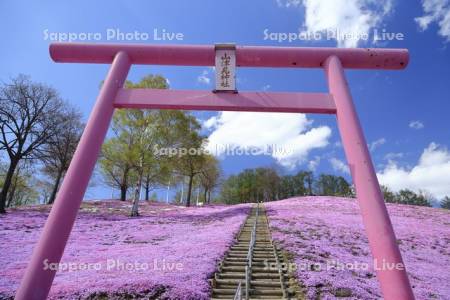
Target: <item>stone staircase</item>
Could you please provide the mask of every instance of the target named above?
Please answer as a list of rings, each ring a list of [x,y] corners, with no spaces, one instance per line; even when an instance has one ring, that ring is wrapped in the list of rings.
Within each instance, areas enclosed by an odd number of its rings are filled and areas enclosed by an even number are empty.
[[[297,299],[295,296],[288,293],[288,287],[289,279],[287,274],[277,267],[280,263],[280,256],[275,246],[273,245],[264,206],[260,204],[253,207],[249,216],[242,227],[235,244],[230,248],[222,262],[219,264],[218,271],[212,280],[212,294],[211,299],[269,299],[273,300],[280,299]],[[252,232],[255,228],[254,238],[254,244],[252,238]],[[246,281],[250,287],[246,291]],[[251,264],[249,261],[248,257],[251,257]],[[249,252],[252,243],[254,245]],[[238,287],[241,289],[237,292]]]

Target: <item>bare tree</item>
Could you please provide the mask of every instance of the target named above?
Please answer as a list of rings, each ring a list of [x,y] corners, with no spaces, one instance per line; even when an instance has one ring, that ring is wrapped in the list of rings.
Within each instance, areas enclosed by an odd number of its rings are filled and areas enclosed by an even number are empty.
[[[61,101],[57,93],[54,89],[42,84],[32,82],[27,76],[19,75],[9,83],[1,84],[0,89],[0,149],[6,151],[9,163],[2,189],[0,196],[0,213],[5,213],[5,205],[15,170],[22,159],[32,160],[42,157],[42,147],[56,131],[57,125],[55,121],[55,117],[61,107]]]
[[[66,104],[64,109],[57,115],[57,134],[52,135],[47,143],[43,146],[44,155],[41,159],[44,164],[43,172],[53,180],[53,188],[48,200],[48,204],[52,204],[54,201],[62,179],[64,176],[68,168],[81,136],[83,128],[83,125],[81,121],[81,114],[75,109],[67,104]]]

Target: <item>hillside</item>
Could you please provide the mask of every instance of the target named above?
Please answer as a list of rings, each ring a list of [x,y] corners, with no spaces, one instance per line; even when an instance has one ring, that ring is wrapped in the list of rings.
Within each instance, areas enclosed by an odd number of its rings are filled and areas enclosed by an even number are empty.
[[[296,263],[291,269],[297,267],[296,276],[304,285],[309,299],[333,299],[338,296],[346,296],[359,299],[377,299],[381,297],[379,285],[374,271],[367,241],[356,201],[352,199],[328,197],[303,197],[268,203],[267,208],[273,238],[291,254]],[[414,291],[417,299],[450,299],[450,287],[448,283],[450,278],[450,212],[442,209],[402,205],[388,204],[388,208]]]
[[[143,203],[140,207],[141,217],[129,219],[130,203],[112,200],[83,203],[61,265],[71,269],[58,272],[49,298],[58,299],[121,297],[145,297],[149,299],[208,299],[211,289],[208,282],[249,212],[250,205],[196,207],[189,208],[155,203]],[[370,253],[356,202],[352,199],[328,197],[304,197],[272,202],[265,204],[273,239],[286,250],[286,254],[295,264],[289,265],[301,283],[308,299],[334,299],[341,296],[350,299],[378,299],[380,295],[379,285],[371,264]],[[450,271],[450,211],[439,209],[389,204],[388,207],[417,299],[450,299],[450,289],[448,283]],[[49,210],[49,206],[32,206],[13,210],[0,218],[0,299],[12,297],[18,285]]]
[[[249,212],[248,205],[228,206],[213,206],[201,208],[190,208],[152,203],[140,205],[142,216],[138,218],[129,218],[130,204],[118,201],[100,201],[96,202],[84,202],[76,222],[61,264],[72,270],[58,271],[49,297],[69,299],[91,296],[134,295],[140,297],[171,299],[207,299],[209,292],[208,278],[214,273],[217,263],[231,244],[235,235]],[[6,216],[0,216],[0,299],[12,297],[18,285],[49,210],[48,206],[37,206],[10,211]]]

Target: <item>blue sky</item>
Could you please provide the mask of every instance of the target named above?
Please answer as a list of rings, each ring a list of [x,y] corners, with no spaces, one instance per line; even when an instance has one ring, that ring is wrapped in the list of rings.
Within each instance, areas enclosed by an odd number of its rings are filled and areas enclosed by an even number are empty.
[[[368,0],[326,0],[208,1],[114,1],[22,1],[2,0],[0,4],[0,34],[2,41],[0,53],[0,80],[6,81],[20,73],[29,74],[33,80],[44,82],[56,88],[63,97],[79,108],[87,119],[98,92],[99,83],[104,77],[108,69],[107,65],[57,64],[51,61],[48,52],[49,41],[43,33],[100,33],[103,38],[99,42],[114,42],[123,43],[128,41],[106,40],[106,30],[112,29],[128,32],[149,33],[149,40],[130,42],[182,44],[208,44],[231,42],[242,45],[373,47],[409,48],[411,58],[408,68],[402,71],[346,71],[359,115],[381,181],[395,189],[407,187],[417,190],[425,189],[439,198],[450,193],[450,138],[449,134],[450,88],[450,9],[448,1],[430,1],[382,0],[375,4]],[[285,125],[282,137],[298,146],[295,157],[283,161],[270,156],[244,156],[222,157],[222,164],[225,174],[237,173],[244,168],[262,166],[277,166],[284,174],[311,167],[316,173],[327,172],[347,176],[343,151],[334,116],[308,115],[304,117],[299,116],[222,114],[197,112],[198,118],[210,126],[204,130],[217,143],[230,142],[228,130],[244,125],[246,129],[241,132],[232,132],[239,147],[253,142],[251,138],[261,134],[261,130],[268,130],[255,144],[284,143],[277,134],[280,125]],[[322,70],[288,69],[246,69],[238,69],[238,89],[246,90],[326,92],[326,85]],[[286,33],[304,31],[320,32],[327,27],[372,34],[374,29],[403,34],[404,40],[384,41],[379,43],[329,40],[281,42],[265,39],[264,30],[273,33]],[[165,76],[173,89],[213,89],[213,69],[197,67],[134,66],[128,78],[135,81],[147,74],[156,73]],[[153,36],[155,28],[158,32],[183,33],[183,41],[154,41]],[[110,196],[110,190],[99,186],[89,190],[85,198],[101,198]],[[319,128],[323,130],[320,136],[316,135]],[[317,136],[307,140],[305,136]]]

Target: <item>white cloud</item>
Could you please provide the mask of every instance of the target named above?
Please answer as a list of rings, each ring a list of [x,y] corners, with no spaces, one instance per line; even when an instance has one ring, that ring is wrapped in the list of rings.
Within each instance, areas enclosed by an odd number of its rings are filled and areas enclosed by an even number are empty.
[[[333,170],[342,172],[348,174],[350,174],[350,170],[347,164],[340,160],[336,158],[333,158],[329,159],[329,161],[332,166]]]
[[[385,138],[381,138],[371,143],[369,146],[370,151],[373,151],[380,147],[382,145],[386,143],[386,139]]]
[[[266,91],[270,89],[271,87],[271,85],[267,84],[268,85],[264,85],[262,88],[263,91]]]
[[[403,158],[404,157],[404,153],[399,152],[397,153],[390,152],[385,155],[384,159],[390,161],[390,160],[394,160],[399,158]]]
[[[282,6],[291,7],[291,6],[296,7],[301,5],[302,4],[302,0],[284,0],[286,1],[280,0],[276,0],[277,4],[282,7]]]
[[[210,129],[215,127],[217,123],[218,119],[217,116],[214,116],[210,118],[205,121],[202,122],[203,127],[206,129]]]
[[[211,79],[209,77],[209,71],[207,70],[203,70],[201,74],[197,77],[197,81],[202,84],[209,85],[211,81]]]
[[[285,0],[277,0],[278,5],[289,7],[299,7],[303,6],[305,11],[305,19],[303,25],[304,32],[314,32],[335,31],[337,30],[343,34],[369,34],[372,28],[380,25],[385,17],[392,11],[392,0],[380,0],[378,1],[370,0]],[[337,43],[339,47],[357,47],[360,39],[337,39]]]
[[[270,154],[278,163],[287,168],[292,168],[305,162],[310,151],[317,148],[322,148],[328,145],[328,141],[331,135],[331,129],[326,126],[311,128],[312,122],[303,114],[285,113],[221,112],[216,116],[209,119],[204,122],[204,127],[213,130],[209,137],[208,150],[215,154],[220,155],[224,153],[224,146],[228,149],[238,148],[243,149],[256,148],[265,150],[269,147],[276,147],[276,151],[272,151]]]
[[[424,16],[415,18],[415,20],[418,24],[422,30],[426,30],[431,23],[436,23],[439,27],[438,34],[444,38],[445,38],[448,43],[450,40],[450,0],[422,0],[422,5],[424,12]]]
[[[379,173],[377,175],[381,184],[385,185],[396,191],[407,188],[417,192],[424,190],[432,194],[439,199],[440,199],[447,195],[450,195],[450,152],[445,148],[441,147],[437,144],[431,143],[423,152],[417,165],[411,168],[401,168],[396,162],[392,161]]]
[[[342,142],[340,141],[336,141],[334,144],[335,147],[338,148],[342,148],[343,146],[342,147]]]
[[[420,129],[424,128],[424,124],[420,121],[416,120],[417,121],[412,121],[409,123],[409,127],[415,129]]]
[[[319,156],[315,156],[313,160],[309,161],[308,166],[308,168],[309,170],[314,172],[317,168],[320,163],[321,159],[321,157]]]

